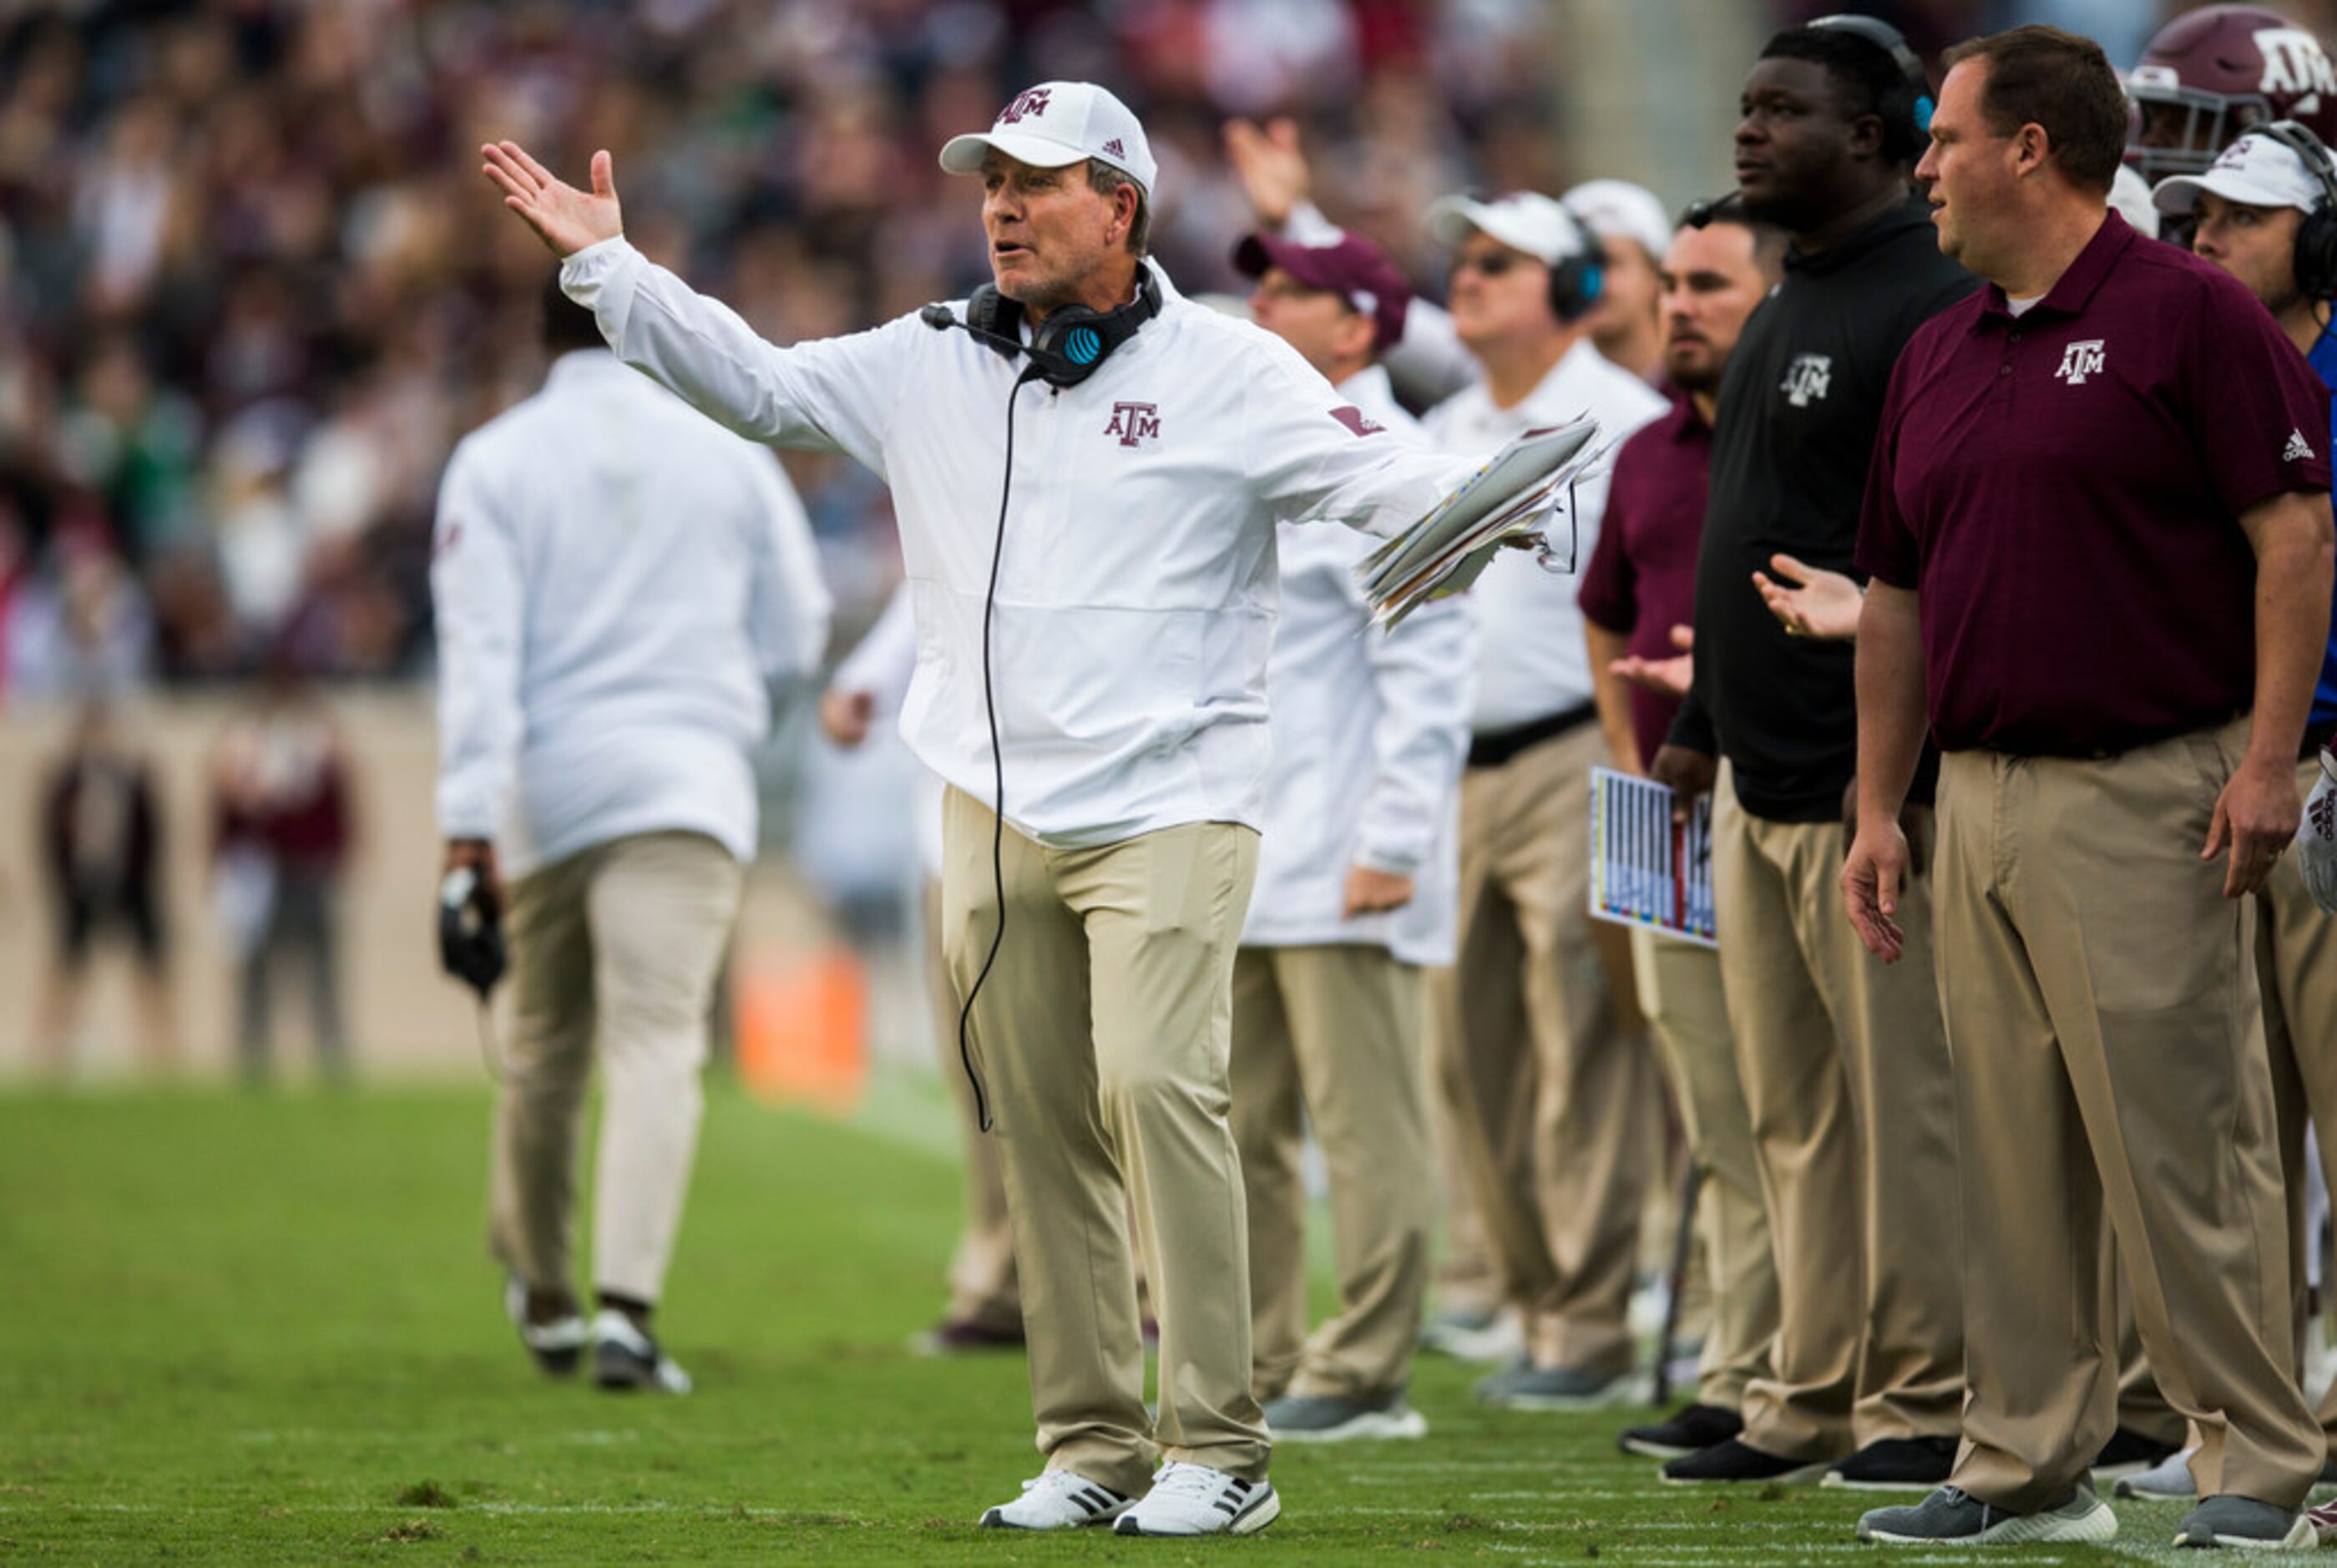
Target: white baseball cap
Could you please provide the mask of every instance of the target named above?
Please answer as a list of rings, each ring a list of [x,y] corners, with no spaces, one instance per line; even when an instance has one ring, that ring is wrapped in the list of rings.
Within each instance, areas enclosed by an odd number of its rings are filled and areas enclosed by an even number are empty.
[[[1472,231],[1481,232],[1506,246],[1550,263],[1584,254],[1589,227],[1557,200],[1536,192],[1511,192],[1487,203],[1463,195],[1447,196],[1432,204],[1427,215],[1428,230],[1438,243],[1449,249],[1459,246]]]
[[[2193,211],[2202,191],[2244,205],[2266,208],[2293,208],[2308,212],[2317,210],[2326,198],[2323,184],[2294,149],[2258,131],[2237,139],[2203,174],[2173,176],[2160,181],[2153,190],[2153,202],[2160,212],[2180,215]]]
[[[1089,160],[1106,163],[1129,176],[1150,201],[1158,168],[1140,123],[1127,105],[1107,89],[1090,83],[1054,81],[1024,89],[1003,108],[989,132],[959,135],[947,142],[940,152],[940,166],[953,174],[979,173],[984,155],[992,149],[1023,163],[1042,168],[1057,168]]]
[[[1560,200],[1601,240],[1625,239],[1638,245],[1658,265],[1671,243],[1675,225],[1660,200],[1644,186],[1616,179],[1597,179],[1581,183],[1565,192]]]

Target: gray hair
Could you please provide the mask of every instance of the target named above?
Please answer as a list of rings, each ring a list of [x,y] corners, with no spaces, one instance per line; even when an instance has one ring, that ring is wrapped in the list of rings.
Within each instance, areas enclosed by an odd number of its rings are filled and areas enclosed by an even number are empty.
[[[1128,250],[1140,259],[1147,253],[1151,217],[1149,203],[1142,187],[1123,171],[1099,159],[1087,160],[1088,178],[1091,190],[1109,200],[1123,186],[1134,190],[1137,197],[1137,208],[1126,241]]]

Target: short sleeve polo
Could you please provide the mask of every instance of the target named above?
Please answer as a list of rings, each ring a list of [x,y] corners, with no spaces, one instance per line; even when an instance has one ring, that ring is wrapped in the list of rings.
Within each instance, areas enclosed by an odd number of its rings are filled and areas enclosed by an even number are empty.
[[[2253,705],[2254,554],[2236,518],[2282,493],[2328,491],[2329,393],[2244,286],[2174,246],[2139,237],[2114,212],[2041,301],[2017,319],[1993,286],[1932,319],[1912,340],[1890,381],[1863,510],[1857,564],[1873,577],[1919,593],[1932,728],[1942,750],[1985,749],[2034,756],[2112,753],[2222,720]]]
[[[1667,415],[1631,436],[1617,454],[1600,537],[1581,580],[1577,601],[1588,621],[1627,638],[1629,654],[1659,660],[1677,653],[1669,637],[1672,626],[1692,624],[1697,558],[1706,504],[1713,433],[1687,397],[1679,396]],[[1645,767],[1663,743],[1678,705],[1677,700],[1634,684],[1629,693],[1634,731]]]

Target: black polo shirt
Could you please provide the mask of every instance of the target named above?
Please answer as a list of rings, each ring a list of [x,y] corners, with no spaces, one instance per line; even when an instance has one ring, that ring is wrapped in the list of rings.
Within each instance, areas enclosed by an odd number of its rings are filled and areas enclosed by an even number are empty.
[[[2223,721],[2253,705],[2255,555],[2235,519],[2246,509],[2285,492],[2330,489],[2328,393],[2265,308],[2235,279],[2174,246],[2139,237],[2114,212],[2045,297],[2017,318],[1995,286],[1930,322],[1908,347],[1892,380],[1865,505],[1858,564],[1873,577],[1919,593],[1932,730],[1942,750],[1981,748],[2023,755],[2087,755],[2118,751]]]
[[[1852,572],[1863,497],[1884,392],[1901,350],[1922,322],[1978,288],[1978,279],[1940,253],[1926,202],[1915,198],[1825,251],[1788,254],[1784,280],[1753,314],[1732,356],[1719,393],[1706,514],[1695,584],[1696,686],[1672,727],[1671,739],[1731,760],[1738,799],[1755,817],[1793,822],[1835,821],[1857,759],[1853,646],[1789,637],[1762,601],[1750,577],[1781,550],[1824,569]]]

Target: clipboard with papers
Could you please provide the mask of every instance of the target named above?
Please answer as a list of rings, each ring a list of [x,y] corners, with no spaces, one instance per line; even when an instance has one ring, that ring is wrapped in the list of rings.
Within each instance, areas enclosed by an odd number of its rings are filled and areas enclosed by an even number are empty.
[[[1599,424],[1587,415],[1562,425],[1523,432],[1505,444],[1415,524],[1377,547],[1357,565],[1356,573],[1377,620],[1392,629],[1422,603],[1464,590],[1491,562],[1495,550],[1512,541],[1540,541],[1575,483],[1592,471],[1608,454],[1598,443]]]
[[[1687,823],[1676,824],[1672,818],[1673,794],[1665,785],[1604,768],[1591,769],[1589,915],[1617,924],[1649,927],[1711,948],[1717,946],[1716,908],[1711,873],[1711,796],[1699,797]]]

